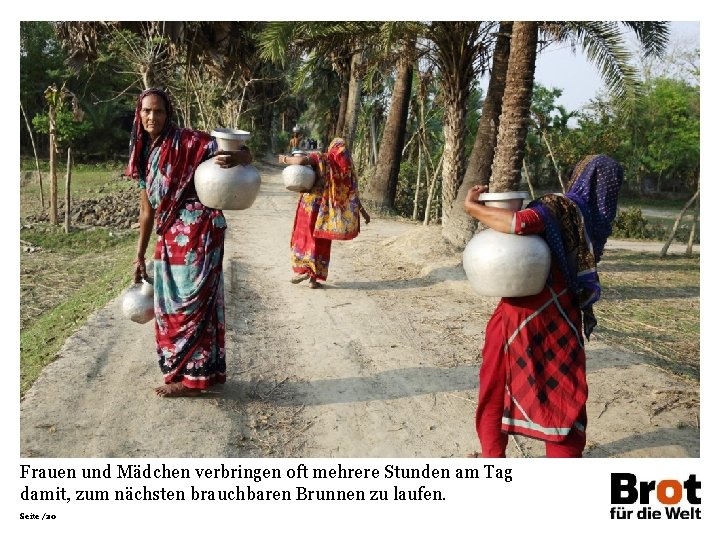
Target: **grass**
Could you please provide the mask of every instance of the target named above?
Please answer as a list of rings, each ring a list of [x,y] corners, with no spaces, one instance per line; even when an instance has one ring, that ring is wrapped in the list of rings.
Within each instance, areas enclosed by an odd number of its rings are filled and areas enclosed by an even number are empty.
[[[699,380],[699,304],[700,298],[699,275],[700,267],[698,254],[688,257],[677,255],[668,255],[665,259],[653,254],[621,251],[608,252],[598,268],[603,288],[603,297],[595,306],[595,312],[599,322],[597,333],[599,338],[639,353],[659,368],[690,379]]]
[[[66,339],[81,327],[90,315],[118,295],[131,280],[131,262],[134,257],[137,233],[115,233],[102,229],[74,231],[66,236],[61,229],[49,227],[22,231],[21,239],[40,249],[30,253],[21,250],[21,348],[20,352],[21,392],[22,396],[37,378],[44,367],[53,361]]]
[[[678,213],[692,196],[692,192],[685,197],[678,199],[654,198],[646,197],[642,198],[635,195],[631,195],[621,194],[618,201],[619,207],[627,207],[634,206],[644,208],[649,208],[661,211],[667,211],[673,213]]]
[[[74,200],[98,198],[106,194],[118,191],[127,186],[130,182],[120,176],[124,168],[119,164],[104,164],[99,166],[75,165],[71,173],[71,194]],[[39,214],[41,210],[40,187],[33,160],[32,165],[27,164],[21,169],[20,178],[21,187],[20,196],[21,218],[31,215]],[[57,169],[58,197],[59,202],[65,200],[66,168],[64,163]],[[50,177],[46,169],[42,174],[43,192],[45,209],[49,208]],[[43,167],[41,162],[41,172]]]

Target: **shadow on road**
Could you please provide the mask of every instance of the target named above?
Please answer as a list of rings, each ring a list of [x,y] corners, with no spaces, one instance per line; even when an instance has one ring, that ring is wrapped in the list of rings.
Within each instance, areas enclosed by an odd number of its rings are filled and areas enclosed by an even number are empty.
[[[213,396],[220,399],[271,402],[278,406],[304,406],[391,400],[430,394],[473,390],[477,388],[477,366],[459,366],[450,368],[416,367],[390,370],[368,376],[308,381],[275,381],[271,380],[227,381],[222,396]]]

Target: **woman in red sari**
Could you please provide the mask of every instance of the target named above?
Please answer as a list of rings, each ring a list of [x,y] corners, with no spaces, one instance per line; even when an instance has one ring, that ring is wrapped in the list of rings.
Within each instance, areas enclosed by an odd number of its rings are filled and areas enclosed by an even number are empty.
[[[172,121],[172,104],[166,93],[159,89],[148,89],[138,97],[130,143],[130,160],[124,175],[136,180],[140,189],[140,233],[134,275],[135,282],[148,279],[145,262],[145,255],[153,227],[157,235],[153,258],[156,349],[165,384],[154,389],[157,395],[164,397],[184,397],[195,396],[212,385],[225,382],[225,339],[222,261],[226,224],[222,211],[205,207],[198,199],[194,185],[194,173],[199,164],[212,156],[222,168],[251,163],[251,156],[247,149],[219,154],[215,140],[207,133],[177,127]]]
[[[313,152],[305,156],[279,156],[279,162],[288,165],[310,165],[315,172],[316,181],[308,193],[300,193],[290,242],[292,267],[295,275],[290,281],[297,283],[309,278],[309,286],[317,289],[320,285],[317,281],[325,281],[328,273],[332,240],[351,240],[359,234],[360,226],[359,216],[361,213],[367,225],[371,219],[361,204],[358,193],[357,179],[350,154],[343,139],[337,137],[331,143],[326,153]]]
[[[488,189],[484,186],[474,186],[465,200],[465,211],[487,226],[501,232],[519,234],[540,234],[548,242],[552,255],[551,272],[543,291],[533,296],[501,299],[487,326],[479,378],[479,396],[476,414],[476,429],[484,457],[504,457],[509,433],[521,434],[545,441],[547,457],[581,457],[585,446],[587,421],[586,406],[588,392],[585,368],[584,338],[588,339],[596,323],[592,306],[600,297],[600,285],[595,266],[600,259],[616,213],[618,193],[623,180],[623,170],[617,162],[606,156],[596,155],[587,157],[576,166],[566,195],[546,195],[529,204],[527,209],[516,212],[507,209],[488,207],[478,201],[478,195]]]

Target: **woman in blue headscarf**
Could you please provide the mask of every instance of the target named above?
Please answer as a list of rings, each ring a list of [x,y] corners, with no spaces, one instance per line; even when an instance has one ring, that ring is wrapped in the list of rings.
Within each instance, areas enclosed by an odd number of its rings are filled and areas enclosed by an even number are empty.
[[[551,271],[544,290],[536,295],[518,298],[502,298],[487,326],[479,378],[479,397],[476,415],[476,428],[484,457],[504,457],[509,433],[521,434],[545,441],[547,457],[581,457],[585,445],[587,386],[585,368],[584,338],[588,339],[597,322],[591,306],[600,298],[600,285],[596,267],[602,255],[616,213],[618,195],[624,176],[621,165],[603,154],[585,157],[575,168],[565,195],[546,195],[530,203],[526,209],[516,212],[508,209],[489,207],[478,201],[478,195],[488,189],[484,186],[474,186],[465,200],[465,211],[487,226],[501,232],[519,234],[540,234],[547,242],[552,253]]]

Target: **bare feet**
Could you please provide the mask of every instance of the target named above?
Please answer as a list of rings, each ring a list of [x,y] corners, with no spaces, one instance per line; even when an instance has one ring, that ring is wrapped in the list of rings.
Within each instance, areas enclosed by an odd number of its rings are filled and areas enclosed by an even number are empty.
[[[481,458],[482,456],[481,452],[479,452],[475,451],[466,455],[466,457],[471,458]]]
[[[313,278],[311,278],[309,283],[309,287],[312,289],[317,289],[321,287],[323,285],[322,284],[318,282]]]
[[[291,283],[296,284],[301,282],[304,280],[308,279],[310,276],[307,274],[299,274],[294,276],[290,279]]]
[[[175,383],[164,384],[163,386],[157,387],[155,389],[156,394],[161,397],[196,397],[200,395],[201,391],[197,389],[193,389],[185,387],[182,382],[173,382]]]

